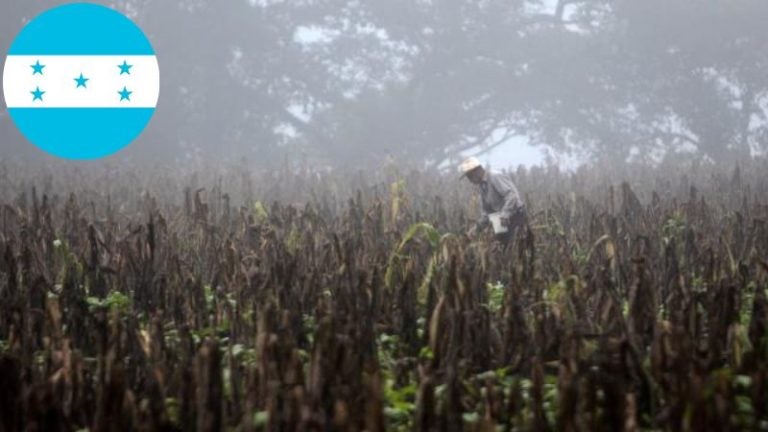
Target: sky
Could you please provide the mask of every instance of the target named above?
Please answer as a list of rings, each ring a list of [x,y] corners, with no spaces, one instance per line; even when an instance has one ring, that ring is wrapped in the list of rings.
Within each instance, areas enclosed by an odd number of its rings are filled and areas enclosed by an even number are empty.
[[[530,146],[526,137],[520,136],[511,138],[505,143],[478,157],[482,162],[495,168],[503,168],[516,167],[520,165],[527,167],[544,163],[545,157],[544,148]]]

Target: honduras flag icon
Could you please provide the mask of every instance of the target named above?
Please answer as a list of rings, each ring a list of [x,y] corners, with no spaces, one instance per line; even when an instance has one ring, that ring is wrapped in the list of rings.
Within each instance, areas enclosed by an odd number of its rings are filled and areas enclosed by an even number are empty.
[[[10,117],[24,136],[39,148],[62,158],[83,160],[100,158],[117,152],[137,138],[149,122],[156,108],[159,95],[159,66],[153,48],[141,29],[121,13],[104,6],[87,3],[73,3],[50,9],[28,23],[12,43],[3,70],[3,92]]]

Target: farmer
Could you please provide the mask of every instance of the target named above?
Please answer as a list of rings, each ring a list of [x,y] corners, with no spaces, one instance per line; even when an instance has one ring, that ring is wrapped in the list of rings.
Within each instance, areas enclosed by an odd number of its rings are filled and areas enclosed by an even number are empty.
[[[507,245],[514,236],[516,231],[520,230],[527,225],[527,216],[524,204],[515,185],[509,175],[485,170],[477,158],[471,157],[461,163],[459,167],[461,178],[466,177],[472,183],[479,186],[481,197],[481,216],[475,225],[470,229],[470,234],[474,234],[479,230],[491,226],[490,214],[499,213],[501,225],[506,228],[506,232],[495,234],[498,241]]]

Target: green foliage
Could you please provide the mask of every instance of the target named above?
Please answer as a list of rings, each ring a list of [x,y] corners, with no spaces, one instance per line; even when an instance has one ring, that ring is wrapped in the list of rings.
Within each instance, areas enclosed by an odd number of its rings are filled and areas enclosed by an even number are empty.
[[[228,339],[222,336],[229,332],[230,324],[228,320],[222,320],[215,326],[202,327],[191,332],[193,340],[197,345],[207,338],[219,338],[220,343],[226,343]]]
[[[439,245],[441,236],[439,232],[431,224],[424,222],[420,222],[410,226],[406,232],[397,249],[399,254],[404,249],[405,245],[415,238],[417,234],[421,234],[428,240],[431,247],[436,249]]]
[[[173,424],[178,425],[180,421],[180,407],[178,399],[171,397],[165,397],[165,412],[168,417],[169,421]]]
[[[261,201],[255,201],[253,205],[253,213],[254,219],[257,224],[262,224],[268,221],[268,213],[266,208]]]
[[[425,222],[421,222],[410,226],[401,240],[390,256],[385,276],[385,283],[390,289],[393,285],[396,272],[402,271],[402,263],[407,257],[402,255],[404,248],[419,234],[423,235],[428,241],[433,250],[437,249],[441,241],[440,233],[430,224]],[[432,269],[427,271],[427,276],[430,280],[435,267],[432,266]]]
[[[397,221],[401,212],[401,208],[404,204],[406,200],[405,186],[406,186],[405,180],[399,180],[390,184],[390,205],[391,209],[390,214],[390,222],[394,225]]]
[[[394,377],[394,372],[398,354],[401,350],[400,341],[397,336],[384,333],[379,336],[379,362],[382,369],[384,405],[384,412],[389,430],[406,431],[412,430],[413,418],[415,411],[415,399],[417,388],[416,382],[410,382],[403,386],[398,386]],[[420,357],[428,357],[432,354],[428,347],[423,347]]]
[[[124,294],[118,291],[111,291],[105,298],[89,297],[85,300],[91,310],[104,309],[116,311],[122,314],[128,313],[132,303],[130,298]]]
[[[234,344],[232,347],[232,355],[237,362],[245,366],[250,367],[255,367],[257,364],[258,356],[257,352],[255,348],[249,348],[242,344]]]
[[[466,412],[462,414],[462,419],[465,425],[465,427],[470,427],[478,423],[480,419],[480,414],[477,412]]]
[[[301,235],[296,227],[292,227],[289,232],[286,238],[285,242],[286,250],[291,254],[295,254],[301,246]]]
[[[435,253],[429,260],[426,271],[417,291],[417,300],[419,304],[424,305],[427,299],[429,287],[437,271],[438,262],[438,258]]]
[[[411,430],[415,408],[416,384],[412,383],[401,387],[396,387],[393,377],[386,376],[384,386],[384,393],[385,405],[384,412],[387,419],[387,423],[392,430],[403,431]]]
[[[203,291],[206,309],[209,313],[213,313],[215,309],[216,295],[215,291],[211,285],[203,285]]]
[[[738,324],[731,324],[730,335],[731,345],[730,343],[731,356],[734,368],[739,368],[741,367],[744,356],[753,351],[753,346],[749,338],[748,332],[748,328],[743,325],[736,323]]]
[[[661,227],[661,236],[666,246],[673,239],[680,241],[685,231],[687,224],[684,215],[681,211],[677,210],[665,220]]]
[[[434,354],[432,350],[431,350],[429,346],[423,346],[420,350],[419,355],[419,359],[425,361],[429,361],[433,359],[434,359]]]
[[[305,335],[311,347],[314,342],[314,336],[316,328],[316,320],[314,316],[309,314],[304,314],[302,322],[302,328]]]
[[[752,319],[752,313],[754,306],[754,300],[757,289],[759,289],[756,281],[750,281],[747,285],[746,289],[742,293],[742,298],[741,307],[739,313],[739,322],[743,325],[748,326]]]
[[[254,413],[252,417],[252,421],[253,427],[257,430],[265,430],[268,424],[269,420],[269,413],[266,411],[259,411]]]
[[[488,291],[488,301],[486,305],[491,313],[495,314],[499,312],[503,306],[504,297],[505,291],[505,286],[500,282],[498,281],[494,283],[489,282],[485,284]]]
[[[574,245],[571,250],[571,257],[575,265],[580,268],[584,267],[588,264],[589,256],[587,252],[578,245]]]
[[[396,355],[399,348],[400,341],[397,335],[391,335],[383,332],[378,338],[378,355],[380,364],[384,370],[392,370],[394,367],[394,363],[396,359]]]

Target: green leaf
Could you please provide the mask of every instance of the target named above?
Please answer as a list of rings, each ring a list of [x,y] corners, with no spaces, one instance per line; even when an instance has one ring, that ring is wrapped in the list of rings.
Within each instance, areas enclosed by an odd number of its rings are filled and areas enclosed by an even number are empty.
[[[434,354],[430,348],[429,346],[423,346],[420,351],[419,354],[419,358],[423,360],[431,360],[434,358]]]
[[[462,414],[462,418],[464,422],[470,424],[474,424],[478,422],[480,418],[479,413],[475,412],[466,412]]]
[[[254,414],[252,419],[254,427],[258,428],[262,428],[266,427],[269,421],[269,415],[268,411],[259,411]]]
[[[422,233],[426,238],[435,253],[439,247],[441,240],[448,237],[440,235],[439,231],[430,224],[425,222],[420,222],[410,226],[403,237],[395,250],[390,254],[384,280],[386,286],[392,289],[394,282],[394,277],[397,272],[401,271],[402,266],[400,264],[402,253],[407,244],[415,238],[418,234]],[[432,276],[428,274],[424,276],[429,278],[422,282],[421,287],[427,286]]]
[[[257,201],[253,204],[254,218],[256,223],[261,224],[268,220],[268,213],[264,205],[261,201]]]

